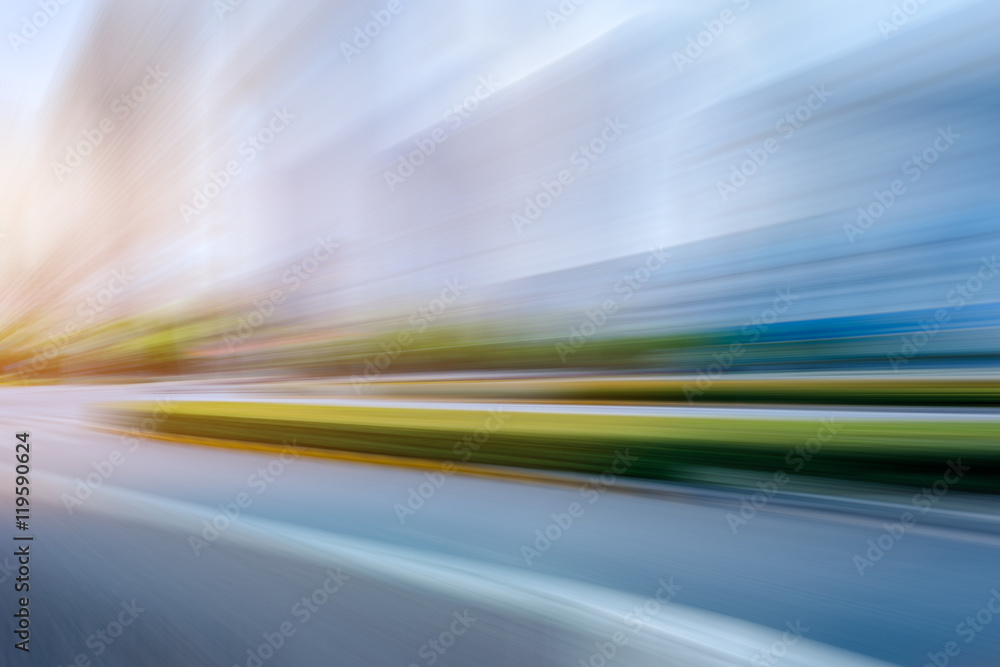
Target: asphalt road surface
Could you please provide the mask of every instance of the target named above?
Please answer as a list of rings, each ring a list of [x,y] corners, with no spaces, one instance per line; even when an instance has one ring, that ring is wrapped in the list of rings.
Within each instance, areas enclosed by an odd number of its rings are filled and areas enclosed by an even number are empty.
[[[746,493],[673,485],[643,485],[615,479],[602,487],[581,479],[547,485],[344,462],[286,454],[200,447],[146,439],[133,446],[114,433],[93,429],[92,403],[118,398],[185,397],[183,385],[138,385],[131,387],[37,387],[0,390],[0,432],[4,433],[0,474],[14,480],[14,432],[31,432],[31,530],[15,531],[13,483],[3,482],[3,506],[10,513],[0,558],[0,590],[6,627],[0,665],[244,666],[535,665],[925,665],[933,658],[966,667],[1000,665],[1000,611],[1000,527],[992,501],[977,500],[975,512],[794,495],[776,496],[733,527]],[[14,650],[15,576],[14,535],[32,535],[30,570],[31,653]],[[239,389],[222,387],[199,393],[240,401]],[[917,520],[901,534],[890,527],[908,510]]]

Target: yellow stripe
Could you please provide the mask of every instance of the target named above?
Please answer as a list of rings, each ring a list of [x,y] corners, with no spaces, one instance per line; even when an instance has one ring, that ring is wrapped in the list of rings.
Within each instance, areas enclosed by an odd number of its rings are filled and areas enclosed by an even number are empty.
[[[446,474],[454,473],[543,484],[558,484],[568,486],[578,486],[581,481],[542,471],[532,471],[454,462],[454,471],[445,471],[441,468],[445,462],[430,459],[350,452],[346,451],[296,446],[297,454],[311,457],[365,464],[418,469],[437,470]],[[147,439],[152,439],[179,444],[207,446],[275,454],[286,453],[288,446],[254,443],[232,440],[157,433],[140,436]],[[117,434],[126,434],[124,430],[94,425],[88,425],[93,430]]]

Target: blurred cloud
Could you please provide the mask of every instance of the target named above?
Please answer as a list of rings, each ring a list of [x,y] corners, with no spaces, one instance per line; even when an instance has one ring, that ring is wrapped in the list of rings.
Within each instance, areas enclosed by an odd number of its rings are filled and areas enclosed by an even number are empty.
[[[470,296],[438,323],[539,340],[557,337],[588,308],[600,303],[645,252],[674,247],[674,259],[600,336],[673,335],[738,328],[782,288],[803,295],[791,321],[857,318],[855,335],[881,334],[873,316],[898,324],[941,307],[949,288],[994,251],[997,52],[990,27],[998,11],[986,2],[934,3],[900,16],[892,4],[733,1],[695,7],[684,3],[455,3],[264,2],[219,8],[193,1],[150,6],[107,0],[93,5],[64,4],[1,66],[19,71],[1,109],[6,146],[0,201],[7,212],[1,253],[9,366],[50,333],[81,317],[79,304],[100,290],[111,270],[132,270],[136,279],[85,328],[116,326],[150,335],[172,326],[175,354],[195,358],[227,335],[254,298],[291,284],[286,275],[320,238],[334,238],[341,248],[263,327],[260,335],[278,346],[354,336],[390,335],[448,279],[471,284]],[[19,2],[4,8],[0,22],[16,33],[41,5]],[[976,299],[978,326],[996,327],[996,294],[990,285]],[[919,161],[942,135],[953,138],[927,165]],[[859,211],[887,209],[858,234]]]

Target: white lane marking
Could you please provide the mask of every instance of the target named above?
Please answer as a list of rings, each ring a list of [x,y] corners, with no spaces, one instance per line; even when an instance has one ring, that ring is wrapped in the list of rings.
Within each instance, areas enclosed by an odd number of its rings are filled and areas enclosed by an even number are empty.
[[[586,645],[605,640],[626,628],[626,618],[648,598],[583,583],[535,574],[521,570],[325,532],[244,515],[220,534],[219,540],[245,548],[313,563],[322,567],[341,566],[347,573],[391,582],[462,601],[470,605],[491,607],[500,614],[519,613],[582,637]],[[671,600],[640,632],[629,636],[629,644],[642,655],[642,662],[631,662],[638,667],[661,667],[664,658],[689,667],[742,667],[781,636],[781,632],[738,619],[681,605]],[[204,520],[212,521],[218,511],[201,505],[103,485],[77,510],[148,525],[185,535],[199,534]],[[782,659],[783,667],[889,667],[885,663],[803,638]],[[63,493],[72,492],[74,479],[49,473],[35,472],[35,485],[48,487],[37,496],[55,501]]]

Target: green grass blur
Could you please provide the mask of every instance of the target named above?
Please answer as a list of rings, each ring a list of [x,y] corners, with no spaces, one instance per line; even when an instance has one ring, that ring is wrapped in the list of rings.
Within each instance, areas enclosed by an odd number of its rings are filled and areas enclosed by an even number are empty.
[[[871,419],[840,420],[833,411],[833,423],[817,420],[532,413],[503,410],[503,423],[497,429],[487,408],[469,410],[322,406],[249,402],[186,402],[171,404],[171,412],[155,427],[158,433],[277,445],[294,441],[298,446],[361,453],[460,462],[469,454],[468,463],[578,473],[599,473],[608,469],[621,449],[638,458],[622,475],[643,479],[685,481],[704,478],[704,469],[750,471],[770,476],[778,471],[812,477],[917,487],[933,484],[958,459],[973,470],[962,483],[963,490],[985,493],[1000,492],[1000,450],[997,424],[990,422],[958,421],[895,421]],[[154,415],[155,406],[143,402],[106,406],[106,417],[124,429]]]

